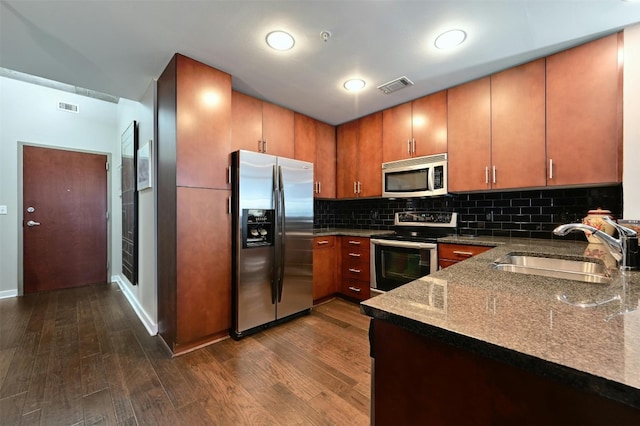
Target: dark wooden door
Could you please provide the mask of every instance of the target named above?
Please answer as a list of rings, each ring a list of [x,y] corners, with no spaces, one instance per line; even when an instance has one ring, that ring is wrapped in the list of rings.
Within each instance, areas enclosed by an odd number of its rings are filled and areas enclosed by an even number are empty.
[[[107,277],[107,187],[106,156],[55,149],[25,146],[23,150],[23,201],[24,294],[105,282]]]

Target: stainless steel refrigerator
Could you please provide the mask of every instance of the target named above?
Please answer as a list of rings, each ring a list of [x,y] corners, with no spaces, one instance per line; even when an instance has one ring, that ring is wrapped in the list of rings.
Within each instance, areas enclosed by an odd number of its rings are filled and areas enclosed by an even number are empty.
[[[232,231],[233,245],[232,268],[232,323],[231,336],[237,339],[283,321],[309,312],[312,305],[313,231],[313,164],[306,162],[264,154],[241,150],[232,153]]]

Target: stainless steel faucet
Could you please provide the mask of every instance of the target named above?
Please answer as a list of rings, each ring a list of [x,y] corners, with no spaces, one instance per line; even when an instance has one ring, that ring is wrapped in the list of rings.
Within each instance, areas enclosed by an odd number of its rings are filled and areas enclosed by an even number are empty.
[[[571,223],[558,226],[553,231],[554,235],[562,236],[566,235],[570,232],[580,230],[590,232],[592,236],[597,238],[606,246],[613,258],[617,261],[618,265],[621,269],[627,269],[627,260],[628,238],[633,237],[637,237],[636,231],[629,229],[618,224],[609,218],[604,216],[603,220],[614,227],[618,232],[618,237],[617,239],[591,226],[580,223]]]

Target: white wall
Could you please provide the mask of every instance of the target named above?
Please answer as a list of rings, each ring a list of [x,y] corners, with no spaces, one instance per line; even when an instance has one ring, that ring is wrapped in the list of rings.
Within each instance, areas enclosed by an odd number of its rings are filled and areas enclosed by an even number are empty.
[[[640,24],[626,28],[624,34],[624,129],[623,133],[624,145],[623,184],[624,194],[624,207],[623,218],[628,219],[640,219]]]
[[[0,298],[16,296],[22,287],[19,260],[21,253],[19,246],[22,231],[21,220],[22,208],[19,204],[21,197],[19,193],[19,173],[21,173],[21,162],[19,158],[19,147],[21,143],[52,147],[60,147],[109,155],[109,161],[119,157],[118,151],[117,108],[116,104],[43,87],[11,79],[0,77],[0,205],[8,205],[8,214],[0,216]],[[110,255],[112,262],[120,262],[120,244],[112,244],[116,239],[115,229],[119,229],[121,205],[119,197],[115,196],[112,188],[119,185],[119,178],[115,179],[112,167],[108,184],[111,191],[110,204],[112,221]],[[79,114],[61,111],[57,107],[59,101],[79,105]]]
[[[138,270],[138,284],[134,287],[122,273],[121,257],[117,268],[113,268],[114,274],[113,280],[119,282],[124,293],[142,321],[150,334],[157,334],[157,292],[156,269],[155,199],[155,175],[150,188],[138,192],[138,215],[139,219],[138,228],[139,247]],[[137,102],[121,99],[118,105],[118,128],[124,130],[134,120],[138,121],[139,141],[139,147],[152,139],[152,158],[155,158],[154,117],[155,93],[155,80],[149,86],[141,102]],[[120,158],[118,154],[117,162],[120,166]],[[155,174],[155,164],[152,170]]]

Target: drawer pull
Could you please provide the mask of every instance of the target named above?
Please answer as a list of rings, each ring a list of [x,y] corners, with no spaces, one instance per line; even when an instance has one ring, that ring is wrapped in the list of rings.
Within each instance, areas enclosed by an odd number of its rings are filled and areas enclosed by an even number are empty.
[[[360,241],[349,240],[349,244],[355,245],[359,245],[361,244]]]
[[[329,243],[329,241],[325,240],[321,240],[323,241],[318,241],[317,244],[320,245],[324,245]]]
[[[350,286],[349,285],[348,289],[357,293],[360,293],[361,291],[361,289],[356,287]]]
[[[453,251],[454,254],[467,257],[472,257],[473,255],[473,253],[472,252],[458,251]]]
[[[349,253],[349,256],[356,257],[360,257],[361,255],[357,253]]]
[[[354,273],[358,273],[358,275],[361,271],[360,269],[350,268],[349,267],[349,271]]]

